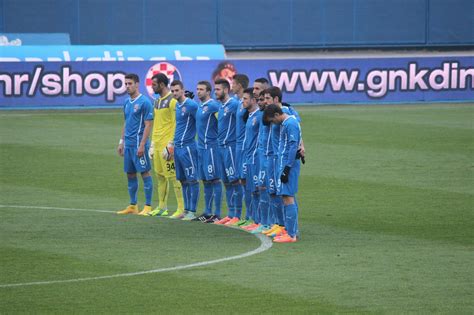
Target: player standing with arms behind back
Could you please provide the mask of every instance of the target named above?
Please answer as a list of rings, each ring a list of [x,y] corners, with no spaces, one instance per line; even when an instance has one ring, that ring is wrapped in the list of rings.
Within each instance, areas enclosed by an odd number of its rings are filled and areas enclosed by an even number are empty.
[[[197,85],[197,94],[201,103],[200,104],[196,114],[196,126],[198,137],[197,145],[198,149],[198,170],[199,179],[203,181],[205,206],[203,214],[196,219],[202,222],[212,223],[220,220],[221,210],[222,187],[220,179],[222,176],[221,164],[219,160],[218,143],[217,139],[218,129],[217,114],[221,104],[210,97],[212,87],[208,81],[199,81]],[[212,207],[213,203],[215,206],[215,210],[213,214]]]
[[[184,87],[181,81],[176,80],[171,83],[171,89],[173,96],[177,101],[176,110],[176,128],[174,138],[176,177],[182,184],[184,195],[184,205],[185,213],[181,215],[182,219],[186,221],[196,219],[195,215],[199,196],[199,186],[197,173],[198,167],[196,141],[195,143],[196,129],[196,113],[198,108],[198,104],[190,98],[186,97]]]
[[[239,102],[239,105],[236,114],[236,171],[239,181],[236,182],[237,187],[234,187],[235,201],[235,216],[228,222],[224,224],[231,225],[235,224],[240,220],[242,213],[242,199],[244,195],[244,186],[245,176],[244,171],[246,162],[244,158],[243,146],[245,135],[245,126],[246,118],[248,115],[248,111],[243,106],[244,90],[248,88],[249,80],[248,76],[244,74],[235,74],[230,88],[234,94],[234,98]],[[246,204],[250,205],[250,200],[246,200]]]
[[[218,114],[218,142],[220,157],[220,161],[223,171],[222,179],[226,190],[226,198],[228,209],[228,215],[224,218],[214,223],[216,224],[224,224],[231,220],[235,215],[235,190],[239,181],[236,171],[235,147],[236,145],[236,114],[239,102],[229,96],[230,86],[229,82],[224,79],[219,79],[215,81],[215,94],[217,99],[221,104]]]
[[[116,212],[119,214],[138,214],[137,196],[138,186],[137,172],[140,172],[143,180],[146,201],[142,212],[147,212],[151,211],[151,205],[153,189],[153,181],[150,173],[151,165],[147,152],[149,148],[149,142],[148,138],[152,127],[153,115],[153,108],[149,99],[139,92],[139,77],[135,74],[127,74],[125,77],[125,84],[127,92],[129,96],[123,108],[125,121],[117,150],[119,155],[124,157],[124,170],[127,174],[128,184],[128,190],[130,198],[130,205],[123,210]]]

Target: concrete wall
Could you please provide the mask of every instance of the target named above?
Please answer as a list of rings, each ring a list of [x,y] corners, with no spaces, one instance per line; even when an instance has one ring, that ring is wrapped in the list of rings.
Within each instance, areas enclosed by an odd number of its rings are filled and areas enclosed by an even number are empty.
[[[238,1],[214,0],[177,0],[173,1],[151,0],[0,0],[0,32],[13,33],[57,32],[70,34],[72,44],[92,45],[97,44],[169,44],[220,43],[231,49],[330,48],[399,47],[474,46],[474,1],[470,0],[242,0]]]

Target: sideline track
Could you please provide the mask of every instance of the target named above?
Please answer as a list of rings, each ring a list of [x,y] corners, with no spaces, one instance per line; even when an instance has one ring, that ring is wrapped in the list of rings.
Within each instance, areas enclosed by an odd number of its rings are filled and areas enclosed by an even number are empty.
[[[228,261],[240,259],[258,254],[264,252],[272,247],[272,241],[266,236],[259,234],[253,234],[259,239],[261,243],[259,247],[251,251],[241,254],[208,261],[199,262],[186,265],[180,265],[172,267],[162,268],[136,272],[118,274],[103,276],[81,278],[61,280],[30,282],[24,283],[0,284],[0,288],[6,288],[39,285],[45,285],[63,283],[68,283],[108,279],[123,277],[129,277],[155,273],[175,271],[210,265]],[[0,205],[0,208],[38,209],[47,210],[76,211],[98,212],[107,213],[115,213],[114,211],[91,209],[65,208],[52,207],[30,206],[8,205]]]

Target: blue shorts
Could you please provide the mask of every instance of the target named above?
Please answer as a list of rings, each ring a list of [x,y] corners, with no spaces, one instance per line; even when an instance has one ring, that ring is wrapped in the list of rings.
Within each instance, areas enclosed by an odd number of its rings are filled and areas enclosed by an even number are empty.
[[[197,159],[197,153],[196,144],[186,146],[182,147],[175,147],[174,154],[175,165],[176,179],[180,181],[193,181],[197,180],[197,172],[198,168]]]
[[[258,190],[259,182],[259,174],[260,170],[259,163],[260,165],[258,158],[254,159],[250,158],[252,159],[247,159],[246,167],[247,171],[246,176],[246,189],[251,190],[249,191],[253,192]]]
[[[235,144],[233,145],[228,145],[224,147],[219,147],[219,152],[221,168],[223,170],[222,175],[222,179],[224,183],[234,182],[239,179],[236,172],[235,153]]]
[[[133,147],[125,147],[124,152],[124,172],[129,173],[142,173],[147,172],[151,170],[151,163],[148,155],[149,145],[145,145],[145,149],[144,154],[141,158],[137,156],[137,148]]]
[[[206,149],[197,149],[198,155],[198,177],[200,180],[209,181],[222,178],[222,174],[221,165],[219,157],[218,150],[217,146],[213,147],[209,147]]]
[[[236,173],[238,178],[240,179],[244,179],[246,178],[245,171],[245,166],[246,162],[245,161],[243,148],[241,146],[237,146],[236,149]]]
[[[268,181],[267,188],[268,193],[271,194],[276,194],[277,192],[276,186],[277,180],[276,173],[276,156],[266,156],[266,169],[265,169]]]
[[[258,156],[259,160],[259,184],[258,182],[259,187],[268,187],[268,178],[266,172],[267,163],[267,159],[265,155],[263,153],[259,152]]]
[[[298,190],[298,182],[300,170],[300,161],[296,160],[294,163],[293,167],[291,167],[289,175],[289,179],[287,183],[282,183],[280,178],[284,168],[280,168],[278,172],[277,187],[277,195],[286,196],[295,196]]]

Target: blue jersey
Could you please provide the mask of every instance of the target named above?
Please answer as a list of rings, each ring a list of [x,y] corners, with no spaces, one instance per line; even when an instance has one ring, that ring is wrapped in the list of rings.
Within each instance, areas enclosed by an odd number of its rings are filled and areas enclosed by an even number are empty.
[[[216,114],[219,111],[220,105],[218,102],[212,99],[210,99],[205,102],[200,104],[196,113],[196,125],[198,137],[198,149],[206,149],[210,146],[214,146],[217,145],[217,139],[218,125],[217,121]]]
[[[225,103],[220,106],[218,114],[218,142],[219,146],[225,146],[231,144],[235,144],[236,140],[236,114],[238,107],[238,101],[230,97]]]
[[[258,151],[265,156],[273,156],[274,152],[273,152],[272,135],[272,130],[271,125],[264,125],[263,122],[263,110],[262,112],[262,116],[259,134],[258,139]]]
[[[271,124],[271,134],[272,132],[271,139],[273,149],[273,153],[274,152],[278,153],[279,147],[280,135],[280,131],[281,125],[275,124]],[[297,112],[293,110],[295,109],[290,109],[290,108],[286,106],[282,106],[281,108],[283,113],[294,116],[297,120],[298,122],[298,118],[294,115],[291,113]]]
[[[141,94],[133,100],[129,98],[127,99],[123,108],[124,116],[125,120],[124,139],[125,147],[133,147],[138,148],[143,136],[143,134],[145,127],[145,120],[153,120],[153,107],[149,99]]]
[[[236,147],[238,148],[242,148],[245,136],[245,128],[244,116],[247,111],[243,106],[242,101],[238,99],[239,103],[238,109],[236,115]]]
[[[198,104],[191,99],[187,98],[181,103],[177,102],[176,107],[176,126],[174,139],[174,143],[176,147],[182,147],[191,144],[195,141],[196,131],[196,113],[198,108]]]
[[[255,164],[255,159],[257,159],[257,146],[259,130],[262,119],[263,112],[258,109],[251,113],[250,113],[247,121],[245,125],[245,137],[243,145],[244,152],[245,158],[253,164]]]
[[[282,107],[286,107],[288,110],[290,114],[291,115],[295,116],[297,120],[297,121],[301,123],[301,119],[298,113],[290,104],[282,102]]]
[[[289,116],[282,122],[281,126],[278,153],[279,166],[280,170],[286,166],[293,167],[296,159],[296,155],[301,141],[301,128],[299,122],[295,116]]]

